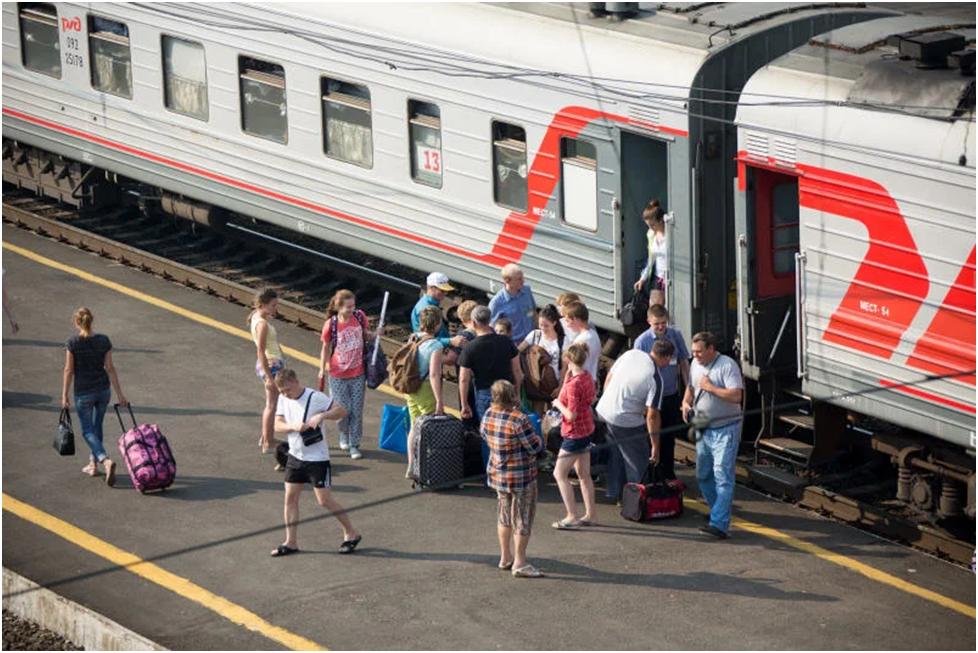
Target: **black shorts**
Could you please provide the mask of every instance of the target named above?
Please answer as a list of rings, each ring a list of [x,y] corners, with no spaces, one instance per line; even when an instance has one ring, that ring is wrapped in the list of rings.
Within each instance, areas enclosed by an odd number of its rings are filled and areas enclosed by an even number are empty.
[[[285,483],[311,483],[314,488],[328,488],[331,484],[331,470],[330,461],[313,461],[309,462],[300,460],[290,454],[287,461],[285,475]]]

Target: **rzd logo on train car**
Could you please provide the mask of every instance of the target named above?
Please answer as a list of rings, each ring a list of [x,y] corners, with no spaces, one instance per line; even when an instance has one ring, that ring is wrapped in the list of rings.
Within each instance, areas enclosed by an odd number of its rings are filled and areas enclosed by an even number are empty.
[[[73,18],[62,17],[61,21],[62,27],[62,31],[65,32],[72,31],[81,32],[82,26],[81,18],[77,16]]]

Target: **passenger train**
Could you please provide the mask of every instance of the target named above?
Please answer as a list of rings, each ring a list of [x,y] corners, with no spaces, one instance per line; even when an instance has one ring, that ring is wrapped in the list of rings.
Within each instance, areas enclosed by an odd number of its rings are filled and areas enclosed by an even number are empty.
[[[597,327],[622,334],[618,316],[644,263],[646,238],[640,210],[654,197],[666,207],[669,259],[666,298],[673,320],[685,334],[710,329],[741,361],[754,399],[770,410],[757,446],[803,467],[831,457],[842,446],[850,413],[876,417],[911,431],[871,441],[901,466],[901,496],[929,514],[974,516],[975,345],[975,163],[974,102],[975,7],[854,3],[324,4],[42,3],[3,4],[3,180],[81,206],[111,199],[117,183],[134,184],[175,215],[206,215],[212,206],[428,271],[436,268],[474,289],[497,291],[501,265],[518,261],[539,302],[571,289],[583,297]],[[785,389],[816,399],[813,420],[834,424],[836,437],[777,438],[772,407]]]

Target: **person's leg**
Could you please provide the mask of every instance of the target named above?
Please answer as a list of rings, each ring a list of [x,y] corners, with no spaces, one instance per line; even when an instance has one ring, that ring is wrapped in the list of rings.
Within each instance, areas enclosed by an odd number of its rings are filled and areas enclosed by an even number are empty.
[[[676,478],[674,470],[675,450],[675,442],[678,431],[678,425],[682,423],[681,416],[681,399],[677,393],[663,398],[661,415],[662,421],[662,429],[660,433],[660,443],[659,450],[660,454],[659,465],[664,479],[672,479]]]
[[[631,428],[619,432],[618,447],[622,455],[624,462],[626,483],[640,483],[649,465],[650,447],[648,434],[645,425],[639,427]]]
[[[480,424],[484,415],[488,410],[491,405],[492,398],[490,389],[477,390],[475,394],[475,411]],[[482,447],[483,468],[487,467],[489,462],[490,452],[488,444],[483,440]]]
[[[274,431],[275,413],[277,408],[278,392],[277,388],[273,385],[271,389],[265,387],[266,401],[262,416],[262,447],[263,451],[274,450],[275,445],[274,436]]]
[[[93,437],[99,442],[102,447],[102,451],[105,452],[103,427],[104,419],[111,397],[111,389],[109,388],[94,396],[93,407]],[[102,461],[106,474],[106,484],[113,487],[115,483],[115,464],[106,453]]]
[[[497,492],[497,533],[501,551],[500,562],[500,566],[511,566],[514,559],[511,544],[513,533],[512,525],[513,493]]]
[[[348,436],[352,454],[354,449],[359,450],[362,439],[362,433],[363,413],[365,397],[365,376],[362,375],[354,379],[349,379],[349,392],[351,403],[347,407],[349,412],[348,417]]]
[[[522,492],[516,493],[513,508],[513,528],[515,547],[513,569],[518,569],[527,566],[526,552],[530,538],[535,512],[537,497],[537,484],[535,480],[526,488]]]
[[[352,413],[350,389],[346,379],[339,379],[329,376],[329,388],[331,398],[343,406],[348,410],[347,416],[337,421],[337,427],[339,434],[339,445],[342,450],[347,450],[350,448],[349,429],[350,414]]]
[[[291,483],[287,482],[283,484],[285,485],[284,515],[286,530],[286,537],[284,545],[293,549],[297,548],[297,534],[299,515],[299,500],[304,483]]]
[[[556,482],[566,511],[566,516],[562,519],[566,523],[577,523],[576,504],[575,492],[574,487],[570,484],[569,473],[575,462],[580,456],[563,451],[561,451],[557,457],[553,473],[553,476]]]
[[[580,481],[580,486],[585,507],[585,513],[581,520],[593,523],[596,519],[596,506],[594,482],[591,475],[591,468],[590,451],[585,449],[585,452],[577,456],[574,462],[574,466]]]
[[[714,475],[714,465],[712,444],[713,438],[713,429],[704,429],[696,445],[696,479],[702,495],[707,504],[712,509],[716,501],[716,485]]]
[[[739,441],[740,424],[735,424],[714,430],[715,437],[713,447],[713,472],[715,480],[715,502],[711,507],[710,524],[726,533],[729,529],[734,495],[736,459]]]
[[[624,460],[618,444],[618,428],[611,424],[607,424],[606,433],[606,444],[608,444],[608,463],[606,489],[606,497],[620,500],[625,481],[625,469]]]
[[[344,540],[349,541],[355,539],[359,533],[353,526],[351,521],[344,507],[332,497],[331,491],[331,487],[314,487],[315,494],[318,502],[322,507],[331,512],[334,517],[338,520],[342,527],[344,532]]]
[[[97,437],[95,425],[97,411],[96,413],[97,394],[87,394],[85,395],[76,395],[74,399],[76,411],[83,437],[91,451],[90,460],[101,464],[107,457],[101,438]]]

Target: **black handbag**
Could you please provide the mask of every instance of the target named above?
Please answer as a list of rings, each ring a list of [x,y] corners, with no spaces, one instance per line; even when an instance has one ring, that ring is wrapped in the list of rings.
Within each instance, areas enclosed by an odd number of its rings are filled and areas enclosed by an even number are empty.
[[[303,442],[303,445],[307,447],[324,440],[321,426],[314,428],[304,428],[299,432]],[[303,417],[303,424],[307,418],[313,393],[311,391],[307,401]]]
[[[643,324],[646,320],[646,316],[649,306],[649,296],[643,288],[633,294],[632,299],[622,307],[620,314],[620,320],[624,326],[631,326],[637,324]]]
[[[60,416],[53,444],[54,449],[62,456],[73,456],[75,453],[74,434],[70,414],[68,409],[63,409]]]

